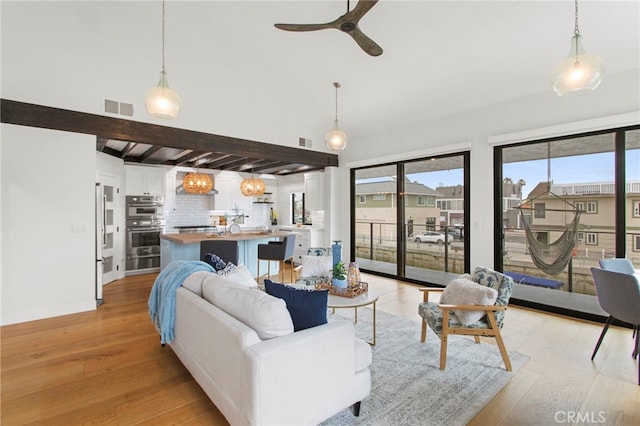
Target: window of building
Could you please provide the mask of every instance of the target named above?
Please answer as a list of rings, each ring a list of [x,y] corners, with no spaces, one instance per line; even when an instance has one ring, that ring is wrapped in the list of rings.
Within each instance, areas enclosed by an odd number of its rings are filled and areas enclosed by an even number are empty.
[[[597,233],[589,232],[590,233],[586,233],[586,244],[589,245],[597,245],[598,243],[598,235]]]
[[[362,204],[366,204],[366,196],[364,195],[360,195],[359,198],[359,203]]]
[[[420,206],[425,206],[426,204],[425,198],[427,198],[423,195],[418,195],[417,198],[417,205]]]
[[[584,232],[577,232],[576,237],[576,241],[579,243],[584,243],[584,239],[585,235]]]
[[[640,235],[633,235],[633,239],[632,237],[633,243],[633,250],[636,251],[640,251]]]
[[[576,209],[580,211],[581,212],[586,212],[584,202],[575,202],[574,204]]]
[[[534,218],[538,219],[542,219],[546,217],[546,207],[545,203],[534,203]]]
[[[374,201],[381,201],[386,200],[386,194],[374,194],[372,198],[373,198]]]
[[[596,214],[598,209],[597,210],[598,205],[597,201],[589,201],[587,202],[586,203],[586,212],[590,214]]]

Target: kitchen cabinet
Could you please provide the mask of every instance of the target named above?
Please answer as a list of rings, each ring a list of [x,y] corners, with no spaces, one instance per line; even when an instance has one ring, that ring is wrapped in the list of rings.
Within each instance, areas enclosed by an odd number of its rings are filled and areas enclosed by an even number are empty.
[[[306,173],[304,177],[305,193],[305,210],[309,212],[323,211],[325,207],[325,172],[318,172],[316,173]]]
[[[154,195],[165,196],[165,189],[166,169],[159,167],[151,167],[141,166],[125,165],[125,189],[126,195]]]
[[[298,264],[302,264],[302,256],[307,255],[309,248],[314,248],[323,247],[323,231],[321,230],[310,228],[301,228],[293,227],[287,229],[296,234],[295,246],[293,256],[294,263]]]
[[[218,175],[215,179],[215,188],[218,192],[215,198],[215,210],[219,210],[231,213],[236,207],[240,209],[241,213],[250,214],[252,210],[253,197],[245,197],[240,191],[240,184],[243,179],[239,176],[222,176]]]

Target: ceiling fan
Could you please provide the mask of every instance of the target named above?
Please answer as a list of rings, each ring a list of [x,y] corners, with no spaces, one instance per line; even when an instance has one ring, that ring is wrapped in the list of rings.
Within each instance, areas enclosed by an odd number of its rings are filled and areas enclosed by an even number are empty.
[[[360,30],[358,26],[359,21],[379,0],[360,0],[352,11],[349,10],[349,0],[347,0],[347,13],[341,16],[332,22],[320,24],[283,24],[277,23],[274,27],[288,31],[313,31],[333,28],[338,29],[350,35],[363,50],[368,54],[372,56],[378,56],[383,53],[383,49]]]

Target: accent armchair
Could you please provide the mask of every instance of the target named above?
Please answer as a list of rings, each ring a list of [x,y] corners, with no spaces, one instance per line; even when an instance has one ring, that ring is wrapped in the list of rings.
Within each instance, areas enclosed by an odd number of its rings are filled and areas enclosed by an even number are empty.
[[[470,277],[472,282],[497,290],[497,296],[493,305],[465,304],[440,304],[428,301],[429,292],[444,292],[445,288],[419,288],[423,293],[423,302],[419,304],[418,313],[422,317],[421,342],[426,342],[427,324],[440,338],[441,342],[440,363],[439,369],[444,370],[446,363],[448,335],[469,335],[474,337],[476,343],[480,343],[480,336],[491,337],[495,338],[507,371],[512,371],[512,366],[501,335],[500,330],[504,322],[505,314],[514,283],[511,277],[484,267],[476,267]],[[479,311],[484,313],[480,319],[468,325],[464,325],[455,313],[457,311],[460,316],[463,312]]]
[[[598,301],[602,309],[609,314],[591,357],[591,360],[593,360],[611,323],[616,319],[631,324],[636,331],[640,325],[640,283],[635,275],[595,268],[591,268],[591,272],[594,280]],[[640,354],[640,333],[636,332],[634,348],[632,354],[633,359],[639,358]],[[638,367],[638,383],[640,386],[640,367]]]

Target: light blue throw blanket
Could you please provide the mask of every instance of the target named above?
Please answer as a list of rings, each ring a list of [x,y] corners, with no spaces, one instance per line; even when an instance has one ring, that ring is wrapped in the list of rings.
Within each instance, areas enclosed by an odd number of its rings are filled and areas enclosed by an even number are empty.
[[[214,272],[213,266],[201,261],[186,261],[182,260],[172,262],[163,269],[156,278],[152,288],[148,302],[149,314],[152,320],[159,332],[161,337],[161,344],[170,343],[174,338],[175,309],[176,303],[176,291],[190,274],[200,271]]]

